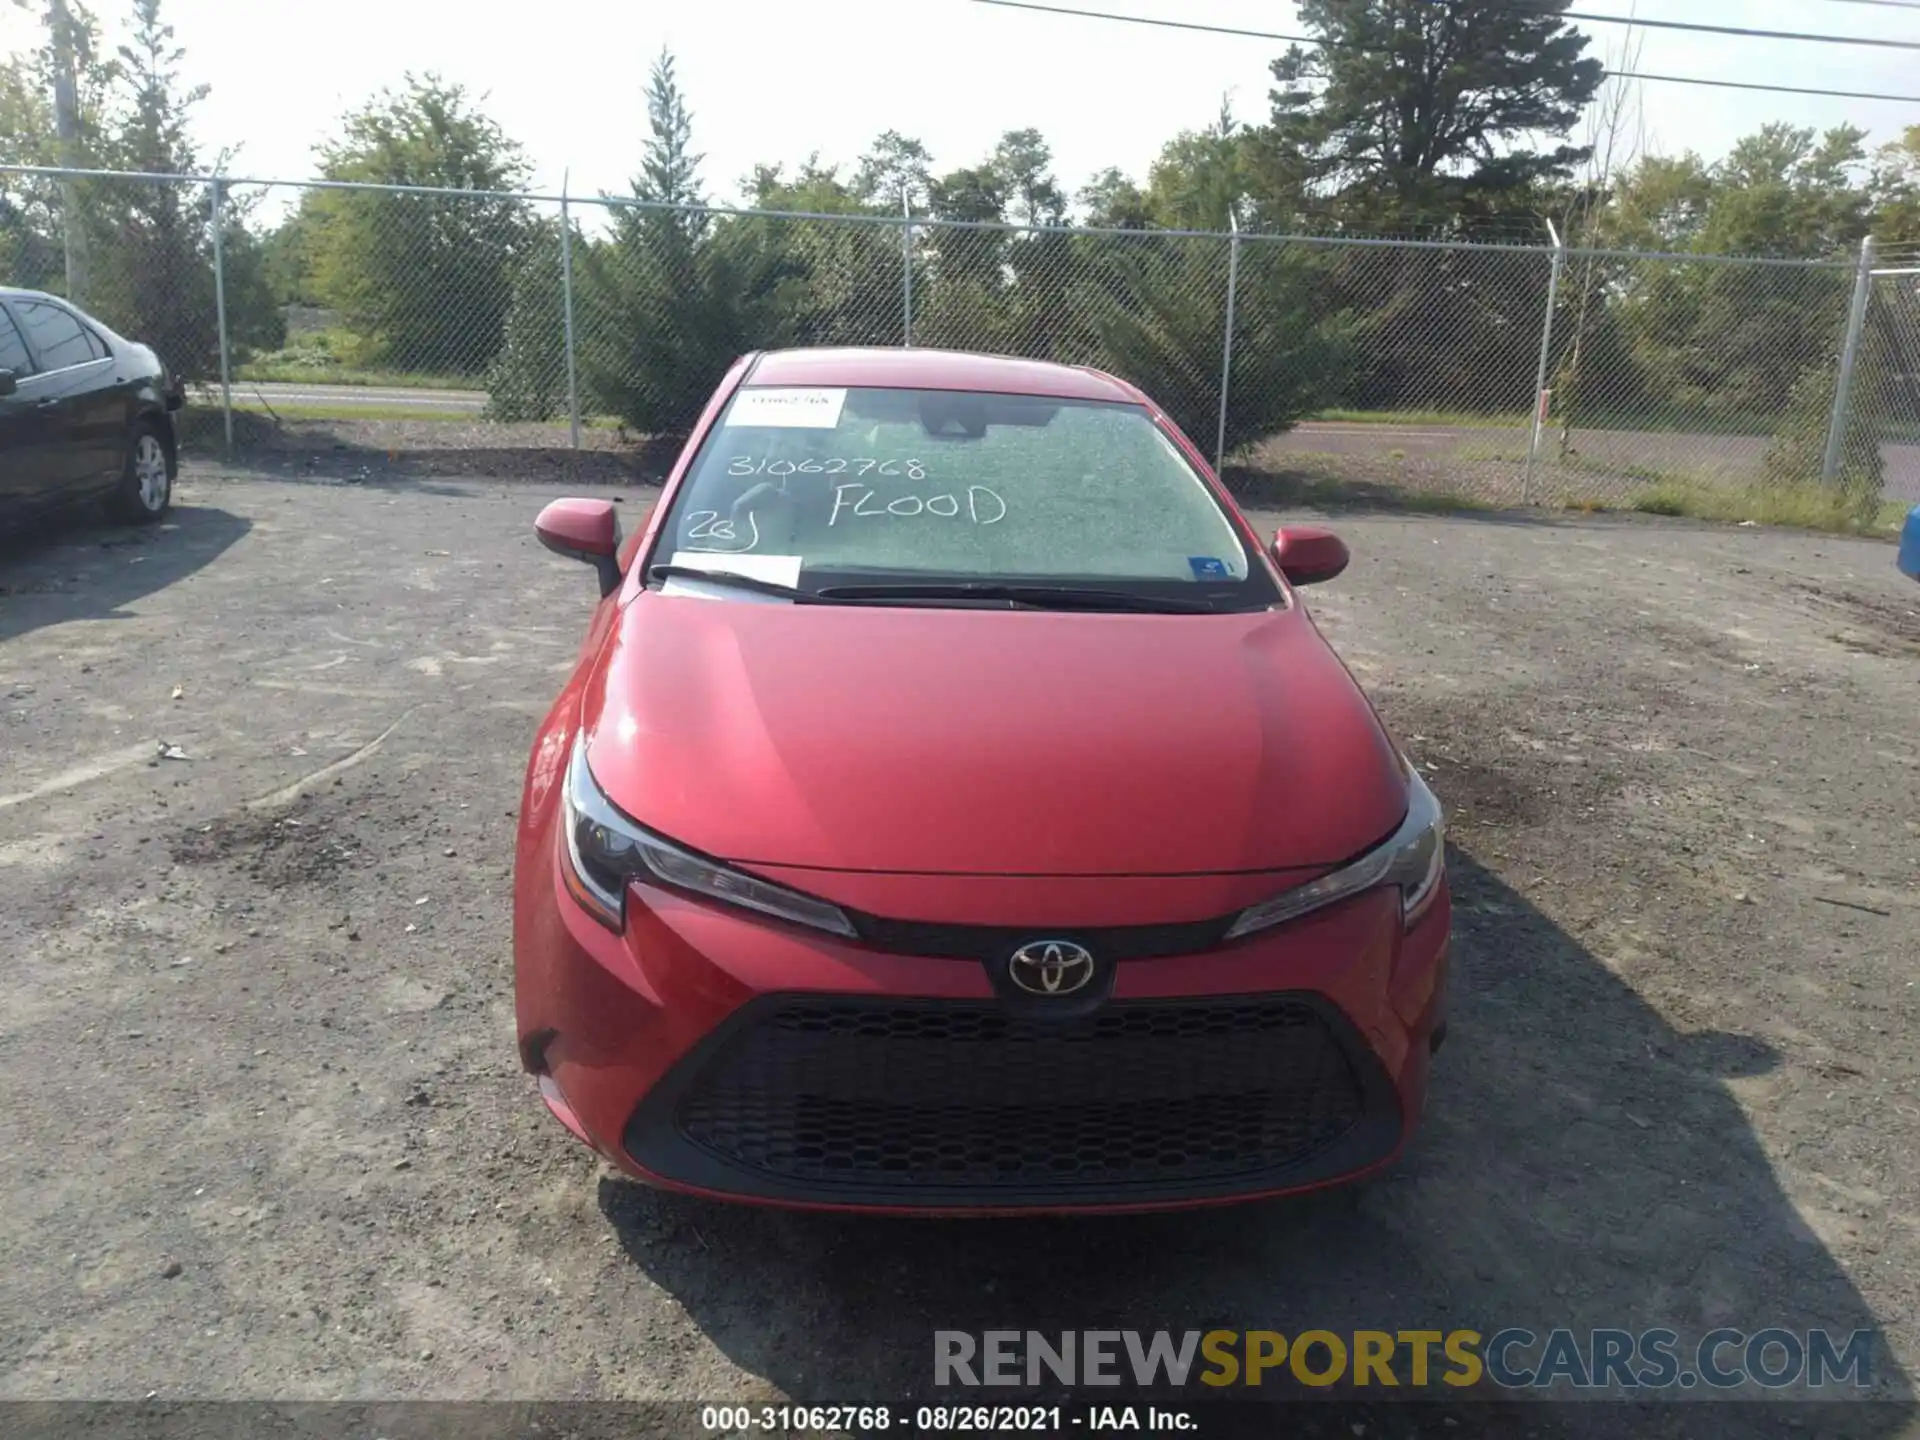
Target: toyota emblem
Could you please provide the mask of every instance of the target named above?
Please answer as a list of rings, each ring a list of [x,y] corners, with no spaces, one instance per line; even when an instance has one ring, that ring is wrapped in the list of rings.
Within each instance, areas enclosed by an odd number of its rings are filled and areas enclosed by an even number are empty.
[[[1008,973],[1013,985],[1030,994],[1046,997],[1068,996],[1081,991],[1093,981],[1096,971],[1094,956],[1080,944],[1064,940],[1044,940],[1027,943],[1014,951],[1009,961]]]

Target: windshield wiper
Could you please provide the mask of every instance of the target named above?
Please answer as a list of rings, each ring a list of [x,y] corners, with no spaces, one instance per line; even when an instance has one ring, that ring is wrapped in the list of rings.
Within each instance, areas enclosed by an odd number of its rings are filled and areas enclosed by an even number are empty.
[[[1146,595],[1124,591],[1063,585],[980,582],[954,583],[911,583],[849,584],[824,587],[817,593],[825,599],[862,603],[884,603],[888,601],[924,601],[1001,602],[1022,608],[1150,613],[1216,613],[1217,607],[1208,600]]]
[[[942,601],[1026,609],[1179,614],[1192,613],[1217,613],[1216,606],[1207,600],[1170,596],[1150,596],[1125,591],[1062,585],[981,582],[841,584],[809,591],[752,576],[680,564],[659,564],[648,568],[649,580],[682,579],[751,591],[803,604],[936,604]]]
[[[796,603],[836,603],[835,599],[775,582],[737,573],[681,564],[656,564],[647,571],[649,580],[674,579],[692,580],[724,587],[736,588],[790,600]]]

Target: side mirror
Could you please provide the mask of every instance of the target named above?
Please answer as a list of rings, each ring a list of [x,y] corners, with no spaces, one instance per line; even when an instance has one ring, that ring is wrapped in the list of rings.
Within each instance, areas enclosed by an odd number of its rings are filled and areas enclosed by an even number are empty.
[[[571,498],[553,501],[541,511],[535,522],[535,532],[541,544],[555,553],[593,565],[598,575],[601,595],[605,597],[618,589],[622,578],[617,557],[620,538],[617,513],[609,501]]]
[[[17,377],[14,371],[7,369],[0,369],[0,397],[10,396],[17,391]]]
[[[1276,533],[1271,549],[1273,559],[1291,584],[1298,587],[1316,584],[1334,579],[1346,569],[1350,561],[1350,553],[1345,543],[1331,530],[1318,526],[1288,526]]]

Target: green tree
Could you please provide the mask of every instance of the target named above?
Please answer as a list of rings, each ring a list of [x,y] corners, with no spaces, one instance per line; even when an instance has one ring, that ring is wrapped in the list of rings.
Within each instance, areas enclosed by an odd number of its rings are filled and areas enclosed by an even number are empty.
[[[1857,174],[1866,160],[1863,129],[1843,125],[1818,135],[1812,129],[1772,123],[1738,141],[1714,170],[1713,202],[1699,240],[1702,249],[1719,254],[1765,254],[1820,260],[1853,248],[1867,234],[1870,192]]]
[[[1008,197],[1004,176],[990,164],[959,168],[936,179],[930,189],[930,206],[936,218],[957,228],[934,230],[937,261],[935,273],[939,283],[972,284],[991,294],[999,288],[1004,234],[997,230],[965,227],[1005,225]]]
[[[922,141],[890,129],[877,137],[857,166],[852,186],[853,192],[864,202],[894,214],[905,199],[916,213],[926,213],[930,204],[932,158]]]
[[[367,343],[366,358],[407,370],[475,375],[484,370],[500,347],[515,274],[534,231],[528,206],[510,194],[401,194],[375,190],[317,190],[304,197],[302,223],[311,226],[312,287],[318,299],[339,312]],[[323,177],[329,180],[476,192],[506,192],[525,186],[529,170],[521,150],[460,86],[410,74],[399,92],[388,90],[346,116],[340,137],[319,147]]]
[[[692,119],[677,79],[674,56],[664,48],[655,60],[649,83],[647,109],[651,137],[644,150],[641,172],[631,182],[632,197],[661,206],[698,207],[705,203],[698,172],[705,158],[692,150]],[[696,216],[670,217],[677,226],[690,231],[702,223]]]
[[[1150,171],[1147,199],[1152,214],[1159,225],[1175,229],[1228,230],[1230,210],[1251,190],[1254,178],[1248,150],[1247,138],[1224,103],[1215,124],[1202,131],[1185,131],[1167,143]]]
[[[812,345],[890,345],[902,343],[905,325],[901,228],[895,224],[754,218],[733,222],[744,233],[752,233],[769,252],[780,252],[786,293],[797,298],[792,322],[796,343]],[[841,180],[838,170],[812,157],[790,179],[779,166],[758,169],[751,190],[755,206],[769,210],[870,217],[898,215],[897,207],[887,205],[884,191],[870,190],[858,171],[851,182]]]
[[[1145,387],[1194,442],[1211,451],[1218,423],[1224,316],[1224,247],[1220,241],[1171,238],[1151,245],[1129,245],[1113,258],[1119,285],[1099,303],[1097,325],[1104,365]],[[1347,317],[1320,314],[1321,261],[1271,241],[1244,244],[1226,444],[1227,451],[1286,430],[1301,417],[1341,397],[1354,360],[1353,329]]]
[[[566,397],[566,330],[560,231],[557,224],[538,226],[514,275],[511,303],[501,346],[486,374],[487,419],[504,422],[542,422],[560,413]],[[583,244],[576,232],[574,243],[577,254]]]
[[[1100,228],[1146,230],[1154,224],[1154,214],[1148,196],[1135,182],[1117,168],[1109,167],[1096,174],[1076,197],[1089,227]]]
[[[1300,176],[1313,191],[1331,197],[1342,217],[1367,219],[1377,226],[1458,228],[1473,215],[1502,212],[1541,181],[1564,180],[1586,158],[1587,148],[1549,141],[1569,133],[1604,80],[1602,64],[1584,55],[1590,41],[1562,19],[1570,0],[1496,6],[1479,0],[1301,0],[1299,22],[1322,44],[1293,47],[1274,64],[1270,146],[1299,158]]]
[[[1876,154],[1869,185],[1873,234],[1885,245],[1905,247],[1920,246],[1920,125],[1908,127],[1898,140],[1882,146]]]
[[[988,167],[999,177],[1001,193],[1006,197],[1007,214],[1014,224],[1030,227],[1058,226],[1064,223],[1068,203],[1052,173],[1052,150],[1039,131],[1030,128],[1006,132],[998,142]]]
[[[31,0],[13,0],[16,7],[41,16],[40,44],[0,63],[0,161],[31,166],[77,165],[89,168],[115,168],[119,160],[110,142],[108,118],[118,74],[116,61],[103,51],[98,24],[91,11],[77,0],[68,0],[63,13]],[[0,259],[13,283],[64,293],[69,217],[79,228],[74,237],[83,257],[94,235],[111,229],[111,216],[98,213],[97,182],[83,180],[63,182],[41,177],[0,174]],[[64,13],[64,41],[73,58],[75,135],[72,147],[64,147],[57,137],[53,99],[56,87],[55,29]]]
[[[87,306],[105,322],[155,348],[181,377],[195,381],[215,374],[220,351],[209,198],[203,186],[96,178],[74,186],[80,202],[76,216],[61,212],[55,188],[30,187],[19,197],[0,195],[0,247],[13,251],[12,275],[24,283],[63,289],[65,228],[70,220],[81,228],[88,260]],[[204,167],[188,133],[192,111],[208,93],[206,85],[185,85],[179,72],[184,55],[162,13],[162,0],[132,0],[130,36],[111,60],[101,57],[92,16],[78,7],[68,8],[74,27],[80,134],[90,166],[163,174],[196,173]],[[244,203],[226,207],[223,232],[230,336],[238,350],[281,343],[281,317],[262,281],[256,241],[247,228]],[[0,69],[0,133],[7,153],[41,157],[27,163],[51,163],[51,55],[46,52]]]
[[[985,163],[957,168],[931,182],[928,203],[940,223],[927,231],[926,343],[1052,358],[1061,352],[1059,331],[1072,320],[1062,310],[1070,281],[1072,245],[1063,229],[1069,203],[1052,172],[1051,148],[1037,130],[1005,131]]]
[[[1667,251],[1700,250],[1716,197],[1716,179],[1711,167],[1690,151],[1677,156],[1646,156],[1617,183],[1609,204],[1600,214],[1596,227],[1598,240],[1614,246]]]
[[[156,349],[186,380],[206,379],[218,373],[219,333],[213,264],[210,198],[202,187],[154,182],[101,182],[101,209],[111,217],[111,227],[97,237],[93,249],[93,302],[105,320]],[[209,86],[184,84],[179,67],[185,55],[162,16],[162,0],[133,0],[133,28],[128,43],[120,47],[113,145],[120,163],[130,170],[163,174],[198,173],[203,165],[188,132],[192,110],[208,95]],[[229,338],[236,351],[279,346],[285,326],[266,286],[257,241],[245,225],[245,205],[223,205],[222,238]]]
[[[590,317],[581,340],[580,363],[594,405],[649,436],[683,434],[697,419],[715,383],[737,356],[752,348],[789,343],[806,308],[804,269],[784,245],[773,243],[763,225],[715,221],[691,207],[700,201],[699,157],[692,149],[692,122],[668,53],[662,52],[650,75],[647,106],[650,133],[640,171],[631,185],[635,204],[617,210],[610,236],[581,255],[584,304]]]
[[[841,179],[838,167],[822,164],[817,153],[808,157],[791,177],[782,164],[757,166],[746,187],[754,207],[766,210],[852,215],[856,214],[893,213],[883,206],[871,203],[856,183],[851,184]]]
[[[1533,215],[1546,187],[1566,183],[1591,150],[1566,139],[1605,78],[1600,62],[1585,55],[1589,40],[1564,22],[1568,0],[1496,6],[1480,0],[1301,0],[1300,23],[1323,44],[1294,47],[1273,63],[1270,122],[1239,147],[1258,227],[1297,225],[1375,235],[1420,231],[1435,237],[1470,237]],[[1377,407],[1440,405],[1500,412],[1529,408],[1532,360],[1549,272],[1537,255],[1380,250],[1341,252],[1324,267],[1320,313],[1361,315],[1352,402]]]
[[[263,265],[276,303],[283,305],[320,306],[321,298],[316,276],[315,240],[318,227],[317,212],[304,204],[293,210],[262,238]]]
[[[35,288],[57,287],[63,265],[57,192],[51,183],[31,177],[0,173],[0,271],[14,284]],[[32,62],[24,56],[0,63],[0,162],[35,165],[51,163],[52,111]]]
[[[1844,269],[1639,260],[1616,263],[1607,288],[1607,322],[1618,326],[1630,362],[1605,375],[1590,366],[1581,381],[1582,398],[1616,411],[1651,402],[1706,423],[1748,430],[1773,423],[1804,429],[1788,412],[1807,413],[1817,371],[1832,383],[1852,278]],[[1868,229],[1873,196],[1864,176],[1863,132],[1848,126],[1817,135],[1815,131],[1770,124],[1737,142],[1724,159],[1711,164],[1692,154],[1644,160],[1624,176],[1598,222],[1598,236],[1610,246],[1716,256],[1757,255],[1806,260],[1839,259],[1851,253]]]

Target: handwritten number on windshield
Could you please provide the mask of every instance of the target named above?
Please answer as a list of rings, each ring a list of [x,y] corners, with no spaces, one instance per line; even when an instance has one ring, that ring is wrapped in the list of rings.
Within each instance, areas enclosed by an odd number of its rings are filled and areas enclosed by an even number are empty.
[[[744,518],[751,534],[742,545],[735,520],[721,518],[718,511],[701,510],[692,512],[688,515],[689,527],[686,533],[687,549],[713,553],[726,553],[730,551],[753,551],[761,541],[757,521],[751,511]],[[722,542],[719,544],[697,545],[697,541]]]
[[[748,456],[735,456],[729,461],[728,475],[737,479],[760,475],[783,477],[796,474],[811,475],[832,475],[851,474],[863,477],[871,475],[918,480],[928,479],[924,462],[918,459],[885,460],[869,457],[826,458],[813,457],[797,461],[783,458],[756,458]]]

